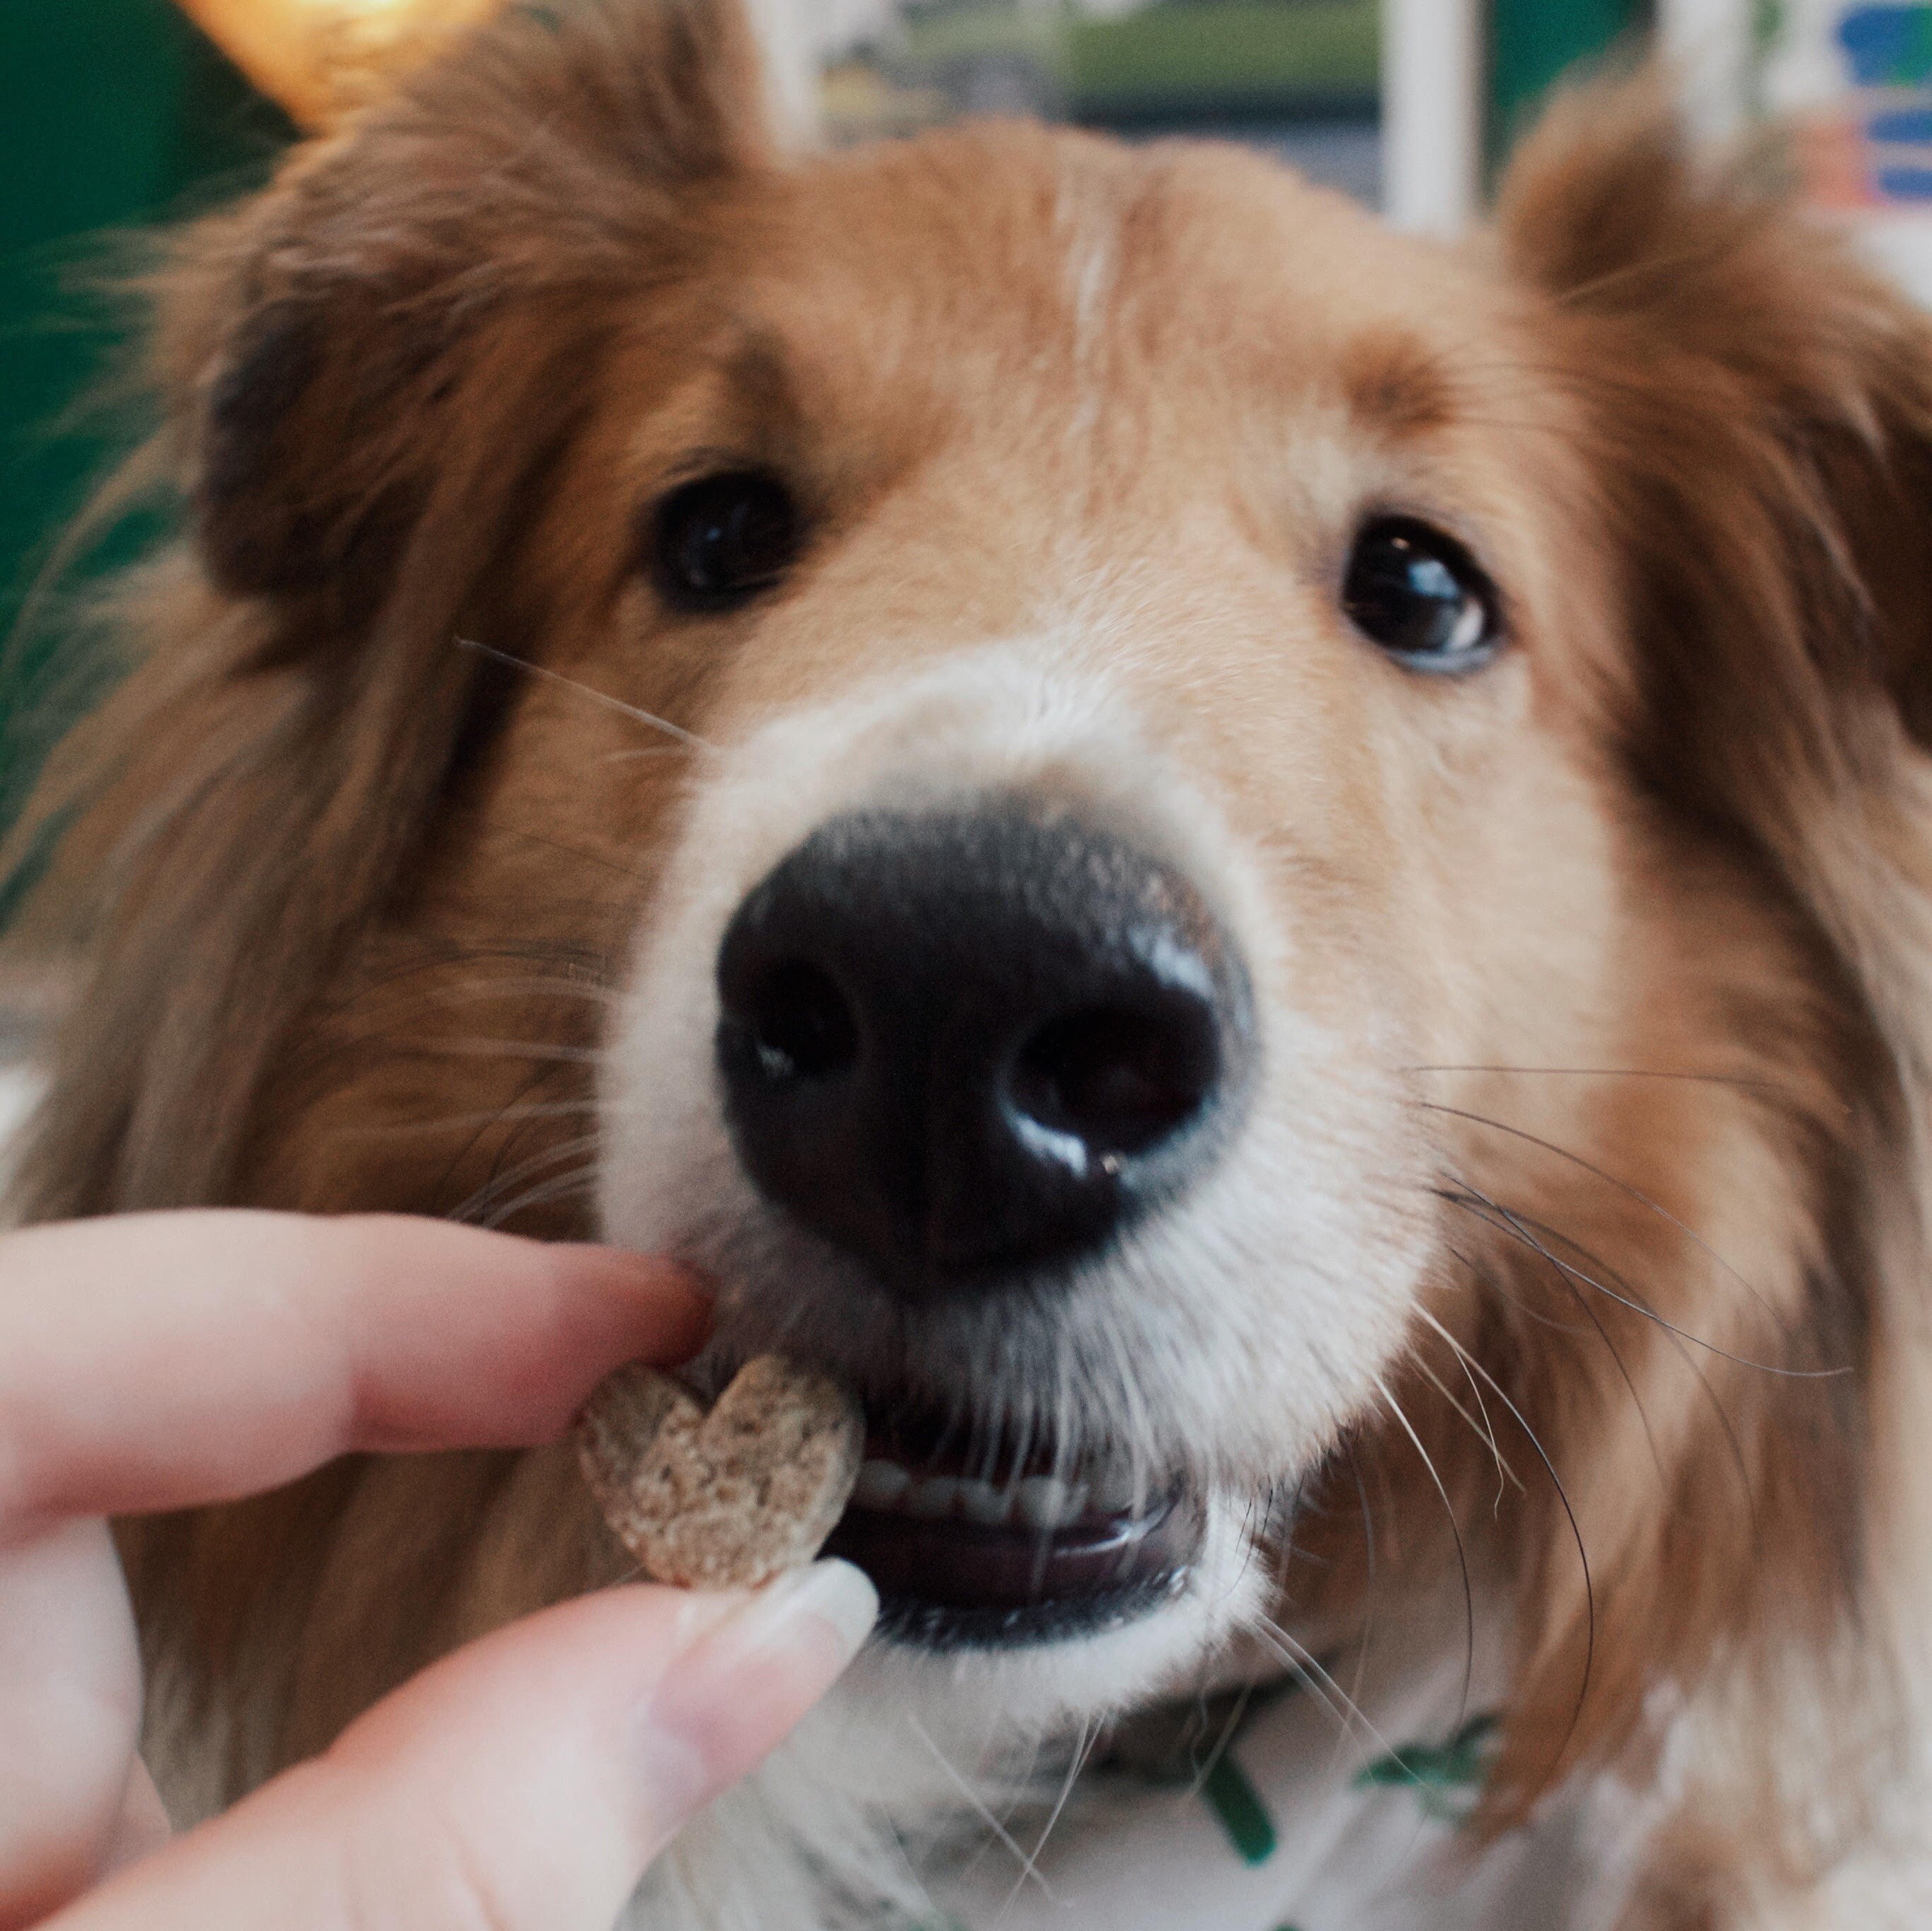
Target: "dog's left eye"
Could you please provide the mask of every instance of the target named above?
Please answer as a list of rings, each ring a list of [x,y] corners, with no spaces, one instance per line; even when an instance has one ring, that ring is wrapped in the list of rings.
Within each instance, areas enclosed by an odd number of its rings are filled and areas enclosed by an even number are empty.
[[[779,581],[795,559],[801,542],[802,521],[795,500],[782,481],[763,471],[743,471],[712,475],[683,484],[670,492],[656,508],[652,534],[652,562],[659,590],[674,606],[700,613],[733,608]]]
[[[1459,541],[1425,523],[1404,517],[1372,520],[1359,533],[1349,560],[1340,598],[1345,611],[1358,628],[1406,667],[1429,671],[1462,670],[1488,661],[1500,639],[1497,594],[1488,577]]]

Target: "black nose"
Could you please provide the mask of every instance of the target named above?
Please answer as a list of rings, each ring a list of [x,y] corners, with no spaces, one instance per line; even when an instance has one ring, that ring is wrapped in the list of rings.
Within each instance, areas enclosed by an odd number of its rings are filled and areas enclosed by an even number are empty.
[[[904,1294],[941,1292],[1070,1258],[1103,1243],[1136,1213],[1172,1195],[1212,1158],[1245,1080],[1252,1029],[1246,975],[1199,897],[1179,874],[1094,826],[1012,806],[968,814],[858,813],[830,821],[780,863],[739,908],[720,949],[718,1061],[740,1158],[763,1192]]]

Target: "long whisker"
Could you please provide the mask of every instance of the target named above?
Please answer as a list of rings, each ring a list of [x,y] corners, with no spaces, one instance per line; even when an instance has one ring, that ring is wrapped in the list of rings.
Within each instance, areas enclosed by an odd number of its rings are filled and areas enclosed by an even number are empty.
[[[580,948],[552,944],[503,944],[488,946],[440,946],[365,976],[329,1004],[330,1027],[314,1028],[310,1044],[298,1053],[293,1064],[307,1072],[319,1071],[334,1060],[374,1044],[392,1053],[427,1049],[420,1027],[405,1036],[396,1030],[396,1009],[407,1010],[410,982],[431,976],[431,983],[413,991],[415,1000],[430,1007],[461,999],[524,994],[546,998],[610,1001],[617,997],[608,982],[607,963],[601,955]],[[514,978],[445,982],[433,976],[461,966],[484,967],[501,961],[526,968]],[[481,1042],[472,1049],[490,1053],[514,1042],[491,1039]],[[530,971],[532,967],[554,967],[555,972]]]
[[[568,1067],[538,1061],[530,1066],[499,1113],[535,1103],[531,1096],[543,1091],[571,1070]],[[453,1149],[444,1167],[439,1186],[440,1193],[452,1188],[461,1168],[482,1144],[493,1123],[487,1120],[478,1124],[463,1145]],[[517,1123],[496,1151],[490,1165],[485,1192],[498,1184],[502,1167],[525,1128]],[[601,1123],[593,1111],[591,1130],[593,1138],[601,1129]]]
[[[1414,1365],[1466,1424],[1490,1450],[1498,1477],[1496,1507],[1499,1509],[1508,1486],[1514,1484],[1522,1492],[1524,1486],[1515,1471],[1504,1462],[1478,1384],[1469,1376],[1466,1363],[1462,1364],[1481,1417],[1480,1420],[1472,1414],[1428,1364],[1418,1357]]]
[[[1466,1549],[1454,1507],[1435,1463],[1418,1435],[1387,1384],[1378,1376],[1373,1385],[1419,1456],[1444,1508],[1454,1537],[1466,1611],[1465,1659],[1459,1718],[1466,1714],[1474,1680],[1474,1594]]]
[[[1354,1662],[1351,1685],[1346,1691],[1337,1690],[1348,1708],[1358,1713],[1367,1672],[1376,1620],[1375,1584],[1377,1575],[1374,1523],[1361,1474],[1358,1447],[1352,1440],[1346,1448],[1361,1510],[1367,1580],[1366,1596],[1358,1636],[1352,1645]],[[1330,1714],[1336,1716],[1336,1733],[1330,1750],[1328,1775],[1334,1775],[1354,1735],[1352,1726],[1330,1707]],[[1196,1795],[1218,1759],[1231,1744],[1246,1699],[1231,1717],[1216,1748],[1205,1762],[1195,1788]],[[1277,1600],[1285,1594],[1287,1576],[1295,1554],[1291,1537],[1286,1540],[1274,1592]],[[1297,1485],[1295,1507],[1290,1510],[1290,1521],[1299,1510],[1301,1487]]]
[[[470,649],[503,664],[517,668],[573,691],[590,701],[660,731],[687,747],[710,751],[716,748],[701,736],[668,720],[544,667],[476,640],[458,637],[454,640],[459,647]]]
[[[340,1129],[337,1138],[350,1140],[401,1138],[430,1133],[588,1114],[598,1110],[598,1101],[586,1099],[572,1101],[517,1104],[425,1119]]]
[[[464,999],[524,996],[561,1000],[568,998],[613,1003],[620,996],[597,955],[572,949],[504,946],[440,948],[364,976],[332,1001],[328,1012],[337,1021],[362,1016],[370,1008],[382,1010],[378,1002],[416,1000],[433,1008]],[[513,976],[496,976],[485,969],[459,979],[444,976],[464,967],[486,969],[501,962],[524,968]],[[530,970],[552,964],[562,969],[553,971]]]
[[[564,1046],[552,1042],[480,1037],[448,1040],[428,1039],[411,1042],[407,1048],[412,1054],[426,1057],[529,1058],[563,1065],[599,1066],[606,1056],[596,1048]]]
[[[1660,1081],[1717,1085],[1745,1091],[1768,1091],[1800,1097],[1800,1089],[1790,1081],[1676,1070],[1597,1067],[1522,1066],[1504,1064],[1424,1064],[1399,1068],[1402,1073],[1417,1075],[1460,1074]]]
[[[1593,1176],[1632,1199],[1678,1230],[1716,1265],[1743,1288],[1788,1336],[1790,1330],[1781,1314],[1750,1282],[1693,1228],[1644,1192],[1579,1155],[1526,1130],[1471,1111],[1425,1101],[1412,1102],[1426,1111],[1459,1119],[1536,1147]]]
[[[506,998],[538,997],[546,998],[587,998],[613,1007],[622,996],[614,985],[606,985],[600,979],[566,979],[557,973],[534,973],[524,979],[442,979],[422,996],[441,1000],[457,1000],[460,998]]]
[[[1255,1633],[1306,1686],[1323,1708],[1339,1726],[1345,1738],[1357,1726],[1377,1749],[1399,1762],[1403,1762],[1400,1751],[1383,1734],[1315,1655],[1274,1619],[1258,1618]]]
[[[489,1193],[514,1186],[568,1159],[596,1151],[602,1143],[601,1123],[592,1123],[585,1132],[541,1149],[495,1174],[476,1201],[478,1207],[488,1205]]]
[[[1006,1827],[950,1762],[920,1721],[916,1712],[908,1707],[904,1710],[904,1720],[931,1753],[935,1762],[962,1797],[1022,1867],[1023,1884],[1029,1876],[1050,1900],[1054,1894],[1044,1878],[1029,1867],[1026,1852]]]
[[[1480,1276],[1478,1282],[1494,1297],[1526,1320],[1553,1333],[1574,1338],[1582,1336],[1591,1331],[1588,1323],[1560,1321],[1534,1307],[1490,1276]],[[1451,1190],[1437,1190],[1437,1196],[1448,1204],[1471,1205]],[[1484,1216],[1478,1213],[1472,1216],[1484,1226],[1492,1224]]]
[[[1654,1309],[1617,1291],[1558,1258],[1529,1232],[1527,1225],[1514,1213],[1453,1174],[1450,1180],[1469,1196],[1460,1198],[1455,1192],[1437,1189],[1439,1197],[1502,1231],[1510,1231],[1564,1274],[1696,1347],[1735,1365],[1783,1378],[1808,1381],[1840,1378],[1855,1372],[1847,1365],[1818,1369],[1798,1369],[1754,1360],[1727,1350],[1674,1324]],[[1488,1215],[1478,1212],[1475,1202],[1491,1210]]]
[[[1451,1174],[1450,1178],[1472,1198],[1464,1199],[1450,1193],[1442,1196],[1484,1224],[1509,1234],[1555,1269],[1558,1282],[1570,1297],[1601,1339],[1628,1392],[1640,1420],[1660,1485],[1668,1486],[1663,1458],[1657,1444],[1645,1405],[1622,1354],[1594,1309],[1583,1299],[1578,1284],[1598,1285],[1564,1264],[1526,1229],[1508,1210],[1474,1187]],[[1476,1201],[1490,1210],[1486,1215],[1477,1210]]]
[[[1076,1746],[1049,1813],[994,1921],[996,1924],[1005,1921],[1029,1881],[1039,1882],[1047,1895],[1051,1895],[1037,1870],[1040,1859],[1075,1789],[1098,1735],[1098,1726],[1088,1720],[1083,1719]]]
[[[1363,1519],[1365,1577],[1365,1602],[1364,1618],[1355,1646],[1354,1667],[1349,1693],[1350,1701],[1358,1706],[1366,1684],[1379,1603],[1378,1553],[1374,1522],[1358,1450],[1352,1442],[1349,1448],[1349,1462]],[[1338,1738],[1335,1753],[1339,1755],[1341,1740]]]
[[[1595,1611],[1594,1579],[1579,1520],[1552,1460],[1518,1406],[1486,1368],[1473,1357],[1471,1364],[1508,1410],[1548,1474],[1568,1522],[1581,1567],[1586,1604],[1586,1647],[1576,1699],[1566,1732],[1552,1760],[1552,1765],[1562,1762],[1580,1722],[1593,1672],[1595,1636]],[[1448,1341],[1453,1338],[1426,1308],[1418,1308],[1418,1316]],[[1480,1279],[1483,1274],[1473,1261],[1451,1246],[1448,1251]]]
[[[574,1173],[536,1186],[494,1209],[478,1223],[492,1229],[502,1228],[520,1213],[590,1194],[596,1185],[597,1174],[594,1162]]]
[[[1484,1432],[1498,1465],[1499,1478],[1498,1504],[1499,1507],[1504,1494],[1500,1480],[1505,1474],[1522,1494],[1527,1492],[1513,1467],[1502,1458],[1498,1441],[1482,1391],[1472,1370],[1473,1357],[1468,1349],[1438,1324],[1436,1331],[1444,1336],[1461,1368],[1480,1414]]]
[[[441,982],[429,988],[425,997],[438,1002],[516,997],[576,998],[607,1006],[617,1005],[622,996],[616,988],[608,985],[544,976],[521,978],[487,979]]]
[[[1742,1447],[1732,1420],[1702,1366],[1691,1354],[1684,1338],[1662,1321],[1669,1343],[1688,1371],[1696,1378],[1726,1441],[1730,1455],[1755,1528],[1759,1508]],[[1661,1321],[1647,1298],[1618,1270],[1570,1236],[1526,1214],[1518,1215],[1523,1224],[1550,1240],[1572,1249],[1633,1297],[1642,1309]]]
[[[608,856],[544,835],[524,827],[498,823],[488,827],[492,832],[517,837],[544,848],[596,866],[626,879],[642,883],[646,874]],[[669,749],[654,747],[653,751]]]
[[[1198,1798],[1241,1728],[1256,1686],[1244,1684],[1238,1691],[1218,1734],[1206,1754],[1198,1761],[1195,1776],[1187,1793],[1191,1800]],[[1212,1662],[1204,1660],[1196,1677],[1197,1698],[1204,1701],[1212,1672]]]
[[[1344,1744],[1353,1738],[1358,1726],[1366,1733],[1373,1729],[1357,1703],[1337,1686],[1325,1670],[1318,1669],[1312,1654],[1271,1618],[1260,1618],[1256,1633],[1303,1684],[1336,1727],[1339,1739]]]
[[[550,1147],[493,1176],[454,1210],[451,1217],[464,1222],[494,1212],[504,1195],[552,1168],[596,1154],[602,1144],[602,1133],[594,1131]]]

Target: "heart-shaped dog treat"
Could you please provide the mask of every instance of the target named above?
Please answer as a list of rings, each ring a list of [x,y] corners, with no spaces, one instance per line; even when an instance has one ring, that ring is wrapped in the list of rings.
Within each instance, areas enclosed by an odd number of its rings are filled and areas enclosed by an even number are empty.
[[[848,1502],[863,1455],[864,1417],[857,1402],[828,1378],[776,1356],[760,1356],[744,1366],[708,1414],[684,1385],[660,1371],[636,1363],[616,1370],[596,1390],[579,1421],[578,1446],[586,1480],[608,1522],[650,1576],[664,1582],[710,1589],[755,1585],[814,1558]]]

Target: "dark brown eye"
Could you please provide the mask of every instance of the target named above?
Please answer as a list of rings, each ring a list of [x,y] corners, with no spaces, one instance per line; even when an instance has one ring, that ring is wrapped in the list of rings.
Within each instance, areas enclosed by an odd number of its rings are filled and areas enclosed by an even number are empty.
[[[801,544],[802,520],[792,494],[781,481],[766,472],[744,470],[706,476],[681,485],[662,499],[654,515],[651,544],[652,569],[662,595],[678,608],[701,613],[729,610],[778,583],[792,565]]]
[[[1382,517],[1370,521],[1359,533],[1349,560],[1341,598],[1342,607],[1358,628],[1398,661],[1410,668],[1433,672],[1462,671],[1487,661],[1500,642],[1498,601],[1493,584],[1462,544],[1442,532],[1413,518]]]

